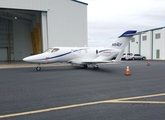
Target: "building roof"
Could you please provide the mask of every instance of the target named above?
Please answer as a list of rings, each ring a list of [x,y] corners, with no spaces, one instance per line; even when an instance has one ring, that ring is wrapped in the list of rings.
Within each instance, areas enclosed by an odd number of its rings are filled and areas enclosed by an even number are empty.
[[[72,1],[80,3],[85,5],[89,5],[87,3],[79,1],[80,0],[70,0]]]
[[[165,28],[165,26],[163,27],[161,27],[150,29],[142,31],[137,32],[140,33],[151,31],[157,30]]]

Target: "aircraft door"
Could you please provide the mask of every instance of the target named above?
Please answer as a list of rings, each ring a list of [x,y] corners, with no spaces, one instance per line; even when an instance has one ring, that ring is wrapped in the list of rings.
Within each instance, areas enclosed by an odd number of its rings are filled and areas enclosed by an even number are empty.
[[[74,49],[71,49],[71,54],[70,54],[73,58],[75,55]]]

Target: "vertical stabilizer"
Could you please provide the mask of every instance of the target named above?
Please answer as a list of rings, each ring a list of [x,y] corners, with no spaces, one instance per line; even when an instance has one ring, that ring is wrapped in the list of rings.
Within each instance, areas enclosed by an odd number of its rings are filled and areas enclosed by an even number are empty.
[[[135,34],[137,31],[133,30],[129,30],[131,31],[127,31],[123,33],[123,34],[119,36],[117,40],[113,42],[110,46],[112,48],[121,49],[125,49],[125,48],[128,44],[129,42]]]
[[[117,56],[115,60],[115,62],[120,62],[123,54],[124,53],[124,49],[121,50],[121,51]]]

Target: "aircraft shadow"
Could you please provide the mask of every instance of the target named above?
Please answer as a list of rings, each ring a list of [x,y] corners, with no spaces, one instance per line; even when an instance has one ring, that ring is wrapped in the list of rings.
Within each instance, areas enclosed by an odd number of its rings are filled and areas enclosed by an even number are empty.
[[[113,70],[108,67],[100,67],[97,69],[96,69],[92,67],[85,68],[80,66],[53,66],[49,67],[41,67],[41,71],[37,71],[36,70],[35,66],[34,68],[28,68],[28,71],[26,68],[26,71],[32,72],[36,71],[35,72],[44,72],[59,71],[69,71],[67,70],[72,71],[76,71],[74,70],[78,71],[76,70],[84,71],[99,72],[109,72],[107,73],[115,72]]]

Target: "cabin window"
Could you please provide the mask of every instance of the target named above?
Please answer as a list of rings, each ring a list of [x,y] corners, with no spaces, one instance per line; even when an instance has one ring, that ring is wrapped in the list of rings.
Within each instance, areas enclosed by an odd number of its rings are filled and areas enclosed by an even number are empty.
[[[55,52],[59,50],[58,48],[55,48],[51,51],[54,52]]]

